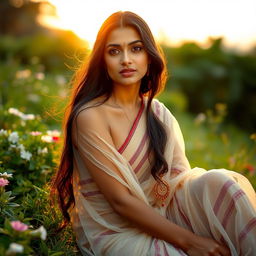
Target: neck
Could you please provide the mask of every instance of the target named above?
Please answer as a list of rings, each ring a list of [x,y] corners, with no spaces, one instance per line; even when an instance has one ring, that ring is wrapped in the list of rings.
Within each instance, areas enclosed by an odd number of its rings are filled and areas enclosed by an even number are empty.
[[[136,107],[140,104],[141,100],[140,101],[139,90],[140,86],[138,85],[131,85],[127,86],[114,86],[111,98],[113,103],[114,104],[115,104],[122,107],[132,107],[130,108]]]

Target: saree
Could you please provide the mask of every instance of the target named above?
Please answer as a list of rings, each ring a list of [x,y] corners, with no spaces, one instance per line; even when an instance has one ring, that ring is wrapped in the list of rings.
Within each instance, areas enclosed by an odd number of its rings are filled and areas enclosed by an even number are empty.
[[[212,238],[229,246],[232,256],[245,255],[250,256],[256,254],[256,194],[248,180],[240,174],[226,169],[205,170],[197,167],[192,169],[185,154],[185,149],[183,137],[178,122],[168,109],[162,103],[155,99],[151,103],[152,110],[162,123],[167,133],[167,142],[164,155],[168,165],[168,171],[163,178],[169,185],[169,193],[164,203],[155,196],[154,189],[156,181],[150,173],[153,157],[149,149],[149,140],[146,130],[146,118],[145,111],[147,103],[147,99],[143,97],[141,107],[126,139],[120,148],[116,149],[102,138],[93,130],[85,134],[82,127],[77,127],[77,145],[73,147],[74,154],[73,186],[75,201],[75,206],[70,211],[72,227],[75,234],[77,243],[83,255],[96,256],[106,255],[111,256],[121,255],[126,256],[134,255],[149,256],[187,255],[185,252],[169,243],[151,236],[139,229],[124,218],[116,213],[105,198],[92,178],[86,164],[87,160],[128,188],[130,193],[172,222],[199,235]]]

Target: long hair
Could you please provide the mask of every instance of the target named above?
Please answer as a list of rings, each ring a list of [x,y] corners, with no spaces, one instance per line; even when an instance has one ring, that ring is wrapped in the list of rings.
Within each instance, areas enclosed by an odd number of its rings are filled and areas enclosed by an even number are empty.
[[[64,144],[59,166],[53,181],[51,195],[57,195],[60,208],[64,218],[63,228],[70,220],[69,211],[70,207],[74,206],[74,198],[72,181],[73,169],[73,160],[74,156],[71,132],[73,123],[80,111],[82,106],[88,102],[100,96],[106,96],[105,101],[111,96],[113,87],[112,83],[107,74],[104,61],[104,49],[108,35],[112,31],[116,28],[129,26],[134,28],[139,34],[150,61],[147,74],[142,79],[139,92],[140,96],[147,95],[148,99],[148,103],[146,109],[147,131],[149,138],[149,147],[152,151],[154,155],[154,161],[152,164],[151,172],[154,178],[159,181],[159,176],[167,171],[168,168],[166,160],[164,158],[164,152],[167,138],[166,133],[161,123],[152,111],[151,104],[153,99],[164,87],[166,80],[166,67],[162,52],[156,44],[152,34],[146,22],[139,16],[131,12],[116,12],[109,17],[102,25],[98,33],[95,43],[88,61],[82,65],[75,75],[73,81],[73,90],[69,104],[67,108],[63,126],[64,136]]]

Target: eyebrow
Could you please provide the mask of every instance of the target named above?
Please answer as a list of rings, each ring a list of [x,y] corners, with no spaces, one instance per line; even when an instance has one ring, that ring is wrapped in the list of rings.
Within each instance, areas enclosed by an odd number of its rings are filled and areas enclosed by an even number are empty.
[[[109,44],[108,43],[107,48],[110,47],[120,47],[120,44]],[[139,42],[142,43],[142,40],[137,40],[133,41],[127,44],[130,45],[135,44]]]

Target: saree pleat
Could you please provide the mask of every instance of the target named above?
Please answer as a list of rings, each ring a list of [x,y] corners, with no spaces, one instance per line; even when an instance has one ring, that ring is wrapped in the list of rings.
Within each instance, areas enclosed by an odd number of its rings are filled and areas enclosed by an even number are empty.
[[[199,235],[212,238],[227,245],[231,249],[232,256],[245,255],[249,256],[256,255],[256,197],[255,192],[248,180],[243,176],[235,172],[223,169],[205,171],[201,168],[191,168],[185,154],[184,140],[177,121],[165,106],[157,100],[153,100],[151,108],[162,122],[166,130],[168,139],[165,154],[169,169],[164,178],[171,188],[164,207],[154,195],[153,188],[156,182],[150,172],[153,157],[149,149],[149,141],[146,131],[145,109],[141,109],[124,144],[118,150],[110,145],[94,131],[83,133],[83,128],[77,127],[77,136],[78,140],[77,147],[73,147],[74,151],[74,164],[73,185],[75,200],[75,206],[70,212],[72,225],[77,239],[77,243],[83,255],[104,255],[115,256],[119,255],[128,256],[133,255],[150,256],[187,255],[182,250],[164,241],[154,238],[138,229],[114,211],[101,192],[92,178],[86,166],[87,160],[128,188],[131,194],[135,196],[171,221]],[[144,104],[147,105],[147,99],[143,98]]]

